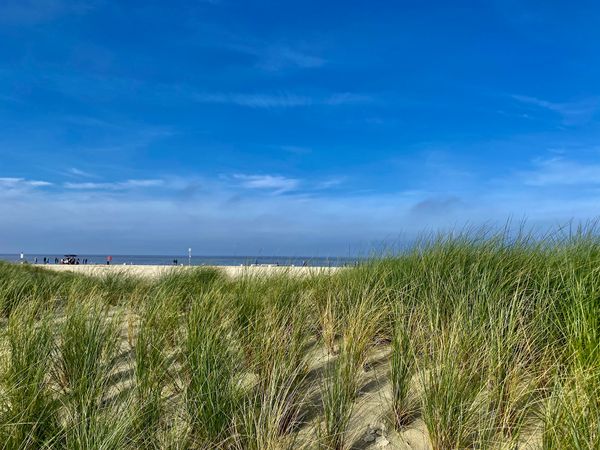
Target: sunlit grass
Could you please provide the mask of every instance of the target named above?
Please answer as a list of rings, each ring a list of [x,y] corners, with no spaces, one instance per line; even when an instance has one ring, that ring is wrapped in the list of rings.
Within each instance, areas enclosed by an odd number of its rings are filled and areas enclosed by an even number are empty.
[[[54,343],[49,316],[36,317],[39,305],[32,303],[22,303],[14,307],[5,332],[4,343],[7,347],[3,353],[2,396],[0,400],[0,440],[5,448],[13,448],[38,447],[52,439],[58,434],[59,429],[57,416],[58,402],[53,398],[47,375],[54,355]]]
[[[425,426],[428,443],[435,449],[462,448],[516,448],[581,449],[600,446],[600,240],[591,229],[571,235],[560,232],[536,240],[531,236],[476,230],[424,240],[400,256],[373,259],[356,268],[299,278],[288,274],[267,277],[247,275],[231,280],[215,269],[185,270],[152,281],[117,275],[96,278],[0,263],[0,438],[3,448],[189,448],[279,450],[299,448],[349,449],[356,445],[363,426],[360,397],[373,354],[384,355],[378,370],[381,415],[367,420],[390,418],[399,436],[420,422]]]
[[[195,300],[189,313],[183,346],[185,374],[185,405],[193,442],[203,448],[222,448],[227,447],[232,436],[235,422],[241,399],[241,395],[239,383],[241,376],[240,356],[232,334],[231,323],[223,313],[223,306],[208,296]]]

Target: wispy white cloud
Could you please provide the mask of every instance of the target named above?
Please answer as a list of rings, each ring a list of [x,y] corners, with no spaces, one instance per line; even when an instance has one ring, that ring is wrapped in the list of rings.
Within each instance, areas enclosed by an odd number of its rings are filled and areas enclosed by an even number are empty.
[[[256,49],[252,50],[253,54],[257,55],[260,59],[257,65],[260,68],[269,71],[278,71],[289,68],[298,68],[305,69],[321,67],[326,63],[325,59],[287,46],[270,46],[265,49]]]
[[[74,167],[67,169],[66,173],[77,177],[88,178],[96,178],[97,176],[89,172]]]
[[[300,186],[300,180],[277,175],[258,175],[236,174],[232,177],[238,181],[242,187],[250,189],[258,189],[269,190],[278,193],[282,193],[292,191],[296,189]]]
[[[520,176],[524,183],[528,185],[542,187],[546,186],[589,185],[600,185],[600,164],[587,164],[559,157],[547,159],[541,159],[534,162],[534,169],[520,173]]]
[[[253,35],[242,35],[231,33],[224,33],[220,29],[218,32],[218,42],[225,48],[248,55],[253,62],[254,67],[266,72],[279,72],[287,70],[310,69],[318,68],[324,66],[327,62],[326,58],[320,56],[320,51],[321,45],[312,43],[305,41],[297,42],[272,42],[272,40],[262,40]]]
[[[124,185],[130,187],[156,187],[164,185],[164,181],[160,179],[133,179],[125,182]]]
[[[43,187],[50,186],[53,184],[51,183],[46,181],[36,180],[32,180],[30,181],[26,181],[26,182],[29,186],[36,187]]]
[[[374,100],[372,97],[368,95],[348,92],[334,94],[329,97],[325,99],[324,103],[328,105],[343,105],[347,104],[368,103]]]
[[[300,196],[305,195],[314,195],[341,185],[346,181],[347,177],[339,176],[320,179],[302,179],[287,177],[279,175],[262,174],[256,175],[240,174],[236,174],[231,177],[238,183],[238,185],[246,189],[251,189],[266,190],[278,194],[292,192]]]
[[[334,187],[339,186],[345,182],[346,181],[346,177],[341,176],[339,177],[333,177],[320,181],[319,181],[315,184],[315,188],[318,190],[322,190],[329,189]]]
[[[205,94],[200,94],[195,96],[195,100],[202,103],[233,104],[246,107],[271,109],[274,108],[286,108],[312,105],[313,101],[310,97],[283,92],[276,94],[251,94],[229,93]]]
[[[312,148],[303,146],[293,145],[283,145],[275,147],[289,153],[300,155],[312,153]]]
[[[0,177],[0,189],[15,189],[30,188],[45,187],[53,185],[51,182],[40,180],[30,180],[22,178],[8,177]]]
[[[587,122],[592,119],[595,114],[599,111],[600,107],[599,99],[595,98],[589,98],[572,102],[554,102],[531,96],[519,95],[512,95],[513,99],[523,104],[553,112],[561,116],[565,125],[574,125]]]
[[[79,126],[88,127],[92,127],[108,129],[115,130],[120,130],[129,127],[115,123],[95,117],[86,115],[74,115],[66,115],[60,119],[69,124],[73,124]]]
[[[372,101],[372,97],[364,94],[348,93],[338,93],[323,97],[319,97],[293,94],[288,92],[281,92],[272,94],[259,93],[255,94],[229,93],[198,94],[194,97],[196,101],[203,103],[232,104],[245,107],[270,109],[283,108],[304,107],[318,105],[336,106],[369,102]]]
[[[125,181],[111,182],[67,182],[63,184],[63,188],[74,190],[103,190],[114,191],[141,188],[146,188],[159,187],[164,185],[164,180],[158,179],[130,179]]]

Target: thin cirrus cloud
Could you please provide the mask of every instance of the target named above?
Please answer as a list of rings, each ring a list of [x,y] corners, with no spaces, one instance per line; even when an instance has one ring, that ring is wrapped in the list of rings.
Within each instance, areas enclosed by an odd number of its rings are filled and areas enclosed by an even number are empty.
[[[600,164],[587,164],[562,158],[550,158],[552,159],[537,160],[533,169],[520,174],[525,184],[538,187],[588,185],[596,185],[600,184]]]
[[[327,105],[331,105],[331,106],[351,104],[368,103],[374,100],[370,95],[345,92],[341,93],[334,94],[327,98],[324,102]]]
[[[238,181],[241,186],[248,189],[270,190],[279,193],[289,192],[297,189],[300,185],[300,180],[293,178],[289,178],[277,175],[256,175],[236,174],[232,177]]]
[[[263,50],[252,52],[261,58],[257,67],[267,71],[280,71],[289,68],[295,68],[304,69],[317,68],[325,65],[326,61],[325,59],[285,46],[270,46]]]
[[[270,40],[261,39],[254,35],[242,34],[220,33],[219,38],[220,45],[227,49],[250,56],[254,61],[254,67],[267,72],[280,72],[288,70],[301,69],[314,69],[326,65],[328,61],[323,57],[318,55],[321,45],[313,45],[309,42],[304,41],[300,42],[289,42],[287,38],[284,42],[273,42]]]
[[[267,109],[276,108],[286,108],[304,106],[310,106],[313,102],[311,98],[288,93],[272,94],[251,94],[229,93],[219,93],[217,94],[199,94],[195,96],[195,100],[201,103],[230,104],[253,108],[263,108]]]
[[[51,182],[40,180],[31,180],[23,178],[13,177],[0,177],[0,189],[5,190],[14,190],[30,188],[35,188],[51,186],[52,184]]]
[[[324,190],[340,186],[341,185],[346,181],[347,177],[343,176],[339,177],[332,177],[322,181],[320,181],[315,184],[315,188],[318,190]]]
[[[96,178],[96,175],[93,174],[89,172],[79,169],[75,167],[72,167],[66,171],[66,174],[77,177],[84,178]]]
[[[570,102],[554,102],[532,96],[520,95],[512,95],[512,98],[522,104],[552,112],[561,116],[565,125],[575,125],[588,122],[598,111],[600,106],[597,98],[591,98]]]
[[[264,174],[260,175],[236,174],[232,178],[237,182],[240,187],[247,189],[271,191],[276,194],[294,192],[310,194],[316,191],[325,191],[340,186],[346,181],[347,177],[332,177],[321,180],[301,180],[297,178],[284,177],[280,175]]]
[[[337,93],[324,97],[314,97],[303,95],[299,95],[286,92],[271,94],[265,94],[261,93],[255,94],[231,93],[198,94],[194,97],[197,102],[204,103],[229,104],[246,107],[268,109],[285,108],[304,107],[318,105],[335,106],[371,102],[373,97],[364,94],[348,93]]]
[[[160,179],[129,179],[129,180],[117,182],[68,182],[63,184],[64,188],[72,190],[110,190],[114,191],[119,190],[125,190],[139,188],[144,188],[159,187],[164,185],[164,181]]]

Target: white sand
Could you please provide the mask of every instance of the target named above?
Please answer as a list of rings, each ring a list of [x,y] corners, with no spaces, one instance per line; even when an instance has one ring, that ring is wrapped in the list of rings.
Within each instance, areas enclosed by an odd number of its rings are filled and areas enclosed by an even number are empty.
[[[293,276],[303,276],[332,273],[340,269],[339,267],[333,267],[329,268],[321,267],[301,267],[279,266],[177,266],[151,265],[115,265],[45,265],[41,267],[53,270],[60,271],[68,271],[90,275],[97,275],[99,276],[111,273],[121,273],[127,275],[137,276],[151,278],[155,278],[172,272],[183,271],[200,267],[204,268],[208,267],[217,269],[222,271],[227,275],[233,278],[244,275],[259,276],[270,276],[280,274],[287,274]]]

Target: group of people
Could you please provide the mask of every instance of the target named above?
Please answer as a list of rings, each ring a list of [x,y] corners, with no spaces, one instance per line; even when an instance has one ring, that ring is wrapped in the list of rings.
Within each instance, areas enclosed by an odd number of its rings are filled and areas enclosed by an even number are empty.
[[[54,260],[54,264],[72,264],[76,265],[83,264],[88,264],[88,260],[89,259],[85,258],[81,261],[80,258],[61,258],[55,257]],[[43,260],[43,264],[51,264],[51,258],[45,257],[44,256]],[[34,257],[34,263],[38,265],[38,257]]]

